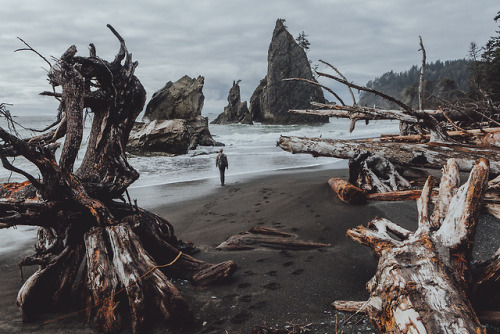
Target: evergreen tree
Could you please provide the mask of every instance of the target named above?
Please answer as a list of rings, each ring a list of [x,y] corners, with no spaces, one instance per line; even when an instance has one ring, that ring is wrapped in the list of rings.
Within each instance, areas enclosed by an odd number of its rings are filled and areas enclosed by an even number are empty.
[[[496,30],[497,35],[490,38],[484,48],[484,51],[481,56],[482,64],[482,69],[479,74],[482,80],[481,83],[491,98],[494,102],[500,102],[500,30]],[[500,13],[499,11],[494,19],[497,23],[500,19]]]
[[[298,36],[296,39],[297,42],[299,46],[300,46],[307,52],[310,48],[310,43],[308,39],[307,40],[308,34],[307,36],[303,30]]]

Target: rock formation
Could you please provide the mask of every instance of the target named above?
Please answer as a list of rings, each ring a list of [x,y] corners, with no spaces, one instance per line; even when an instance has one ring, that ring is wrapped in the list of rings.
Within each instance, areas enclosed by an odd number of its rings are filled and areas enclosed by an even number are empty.
[[[247,106],[247,102],[241,102],[240,92],[240,88],[237,82],[233,81],[233,85],[229,92],[228,99],[228,105],[224,108],[224,112],[219,115],[211,124],[230,124],[234,123],[249,124],[253,124],[251,115],[249,110]]]
[[[146,108],[142,123],[136,123],[130,135],[127,150],[135,154],[172,154],[176,155],[185,154],[191,149],[195,149],[198,145],[207,146],[223,146],[212,138],[208,128],[208,118],[201,116],[204,99],[202,91],[204,83],[204,76],[193,79],[186,75],[174,83],[170,81],[160,90],[154,93]]]
[[[307,109],[311,107],[310,102],[326,102],[321,88],[301,81],[281,81],[287,78],[301,78],[315,81],[312,72],[309,61],[304,50],[298,45],[293,37],[287,30],[282,20],[278,18],[268,52],[268,67],[267,74],[253,93],[250,102],[250,111],[254,121],[271,124],[318,123],[327,123],[329,118],[313,115],[292,115],[287,111],[291,109]]]

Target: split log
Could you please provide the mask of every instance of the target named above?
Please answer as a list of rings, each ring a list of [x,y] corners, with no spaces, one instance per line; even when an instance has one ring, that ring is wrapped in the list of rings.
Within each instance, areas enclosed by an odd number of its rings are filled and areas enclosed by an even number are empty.
[[[353,205],[363,204],[366,203],[366,196],[363,190],[353,185],[349,182],[339,178],[332,178],[328,180],[328,183],[332,189],[338,196],[342,201],[348,204]]]
[[[296,234],[288,233],[269,228],[259,227],[255,227],[247,231],[231,237],[216,247],[217,250],[246,250],[261,247],[276,249],[297,250],[303,250],[327,247],[331,246],[330,244],[326,244],[313,242],[309,242],[300,240],[296,240],[297,236]]]
[[[366,284],[371,296],[363,309],[373,324],[383,333],[486,333],[481,325],[469,298],[480,276],[491,284],[495,281],[491,276],[499,271],[491,268],[491,264],[499,261],[495,257],[483,267],[484,271],[473,281],[470,276],[472,247],[479,213],[486,188],[489,168],[487,160],[481,158],[473,168],[466,184],[459,187],[459,168],[457,162],[450,158],[444,170],[438,197],[434,212],[430,213],[431,182],[427,182],[418,201],[418,230],[411,232],[386,219],[377,218],[370,222],[366,228],[362,226],[348,230],[347,235],[356,241],[371,247],[379,259],[377,274]],[[488,289],[490,293],[496,290]],[[480,271],[474,270],[477,275]]]
[[[366,142],[362,140],[354,140],[350,141],[316,138],[310,138],[287,136],[281,136],[277,144],[281,148],[292,153],[307,153],[316,157],[320,156],[344,159],[349,159],[353,158],[361,151],[366,151],[378,155],[383,156],[395,165],[406,166],[421,168],[440,169],[446,162],[450,158],[454,158],[457,162],[461,171],[470,172],[476,160],[482,158],[488,158],[490,161],[490,171],[492,175],[496,175],[500,174],[500,148],[481,148],[458,145],[431,143],[423,144],[409,144],[385,142]]]
[[[372,193],[367,195],[367,199],[377,201],[398,201],[417,200],[421,195],[421,190],[406,190],[404,191],[394,191],[382,193]]]

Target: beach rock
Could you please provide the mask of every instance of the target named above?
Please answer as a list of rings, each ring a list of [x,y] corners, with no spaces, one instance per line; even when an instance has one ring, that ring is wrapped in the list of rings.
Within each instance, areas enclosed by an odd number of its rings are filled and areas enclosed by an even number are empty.
[[[234,123],[249,124],[253,124],[251,115],[249,110],[247,106],[247,102],[241,102],[240,92],[240,88],[237,82],[233,81],[233,85],[229,92],[228,99],[228,105],[224,108],[224,112],[219,115],[211,124],[230,124]]]
[[[202,91],[204,83],[204,76],[199,76],[195,79],[185,75],[174,83],[170,81],[161,89],[154,93],[146,108],[143,121],[179,119],[192,119],[201,114],[204,102],[204,96]]]
[[[186,154],[189,150],[194,149],[199,145],[206,146],[223,146],[223,144],[214,140],[208,128],[208,118],[201,116],[204,100],[203,90],[204,76],[193,79],[188,76],[184,76],[175,83],[170,81],[161,89],[154,94],[148,104],[142,122],[136,123],[131,132],[127,146],[127,150],[134,154],[143,155],[166,154],[175,155]]]
[[[181,119],[177,119],[173,120],[155,120],[148,123],[136,123],[130,135],[127,149],[130,153],[145,155],[158,153],[183,154],[187,153],[190,144],[189,135],[187,130],[186,121]]]
[[[316,81],[312,73],[310,63],[304,50],[297,43],[293,37],[286,29],[283,20],[278,18],[268,52],[268,68],[266,76],[255,90],[250,101],[250,112],[254,121],[270,124],[322,123],[328,123],[328,117],[312,115],[293,115],[287,112],[291,109],[306,109],[311,108],[310,102],[316,102],[325,103],[326,101],[320,87],[301,81],[282,81],[287,78],[301,78]]]
[[[195,149],[198,145],[207,146],[223,146],[223,144],[215,141],[208,130],[208,120],[206,117],[199,116],[190,120],[177,119],[169,120],[154,120],[148,123],[136,123],[130,134],[127,149],[130,153],[141,155],[160,155],[158,154],[177,155],[186,154],[190,150]]]

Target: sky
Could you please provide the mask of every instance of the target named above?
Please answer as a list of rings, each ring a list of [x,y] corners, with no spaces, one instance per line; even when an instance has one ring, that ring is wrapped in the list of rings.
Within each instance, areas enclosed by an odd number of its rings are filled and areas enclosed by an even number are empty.
[[[93,0],[79,1],[57,0],[0,0],[2,10],[0,30],[0,103],[8,103],[10,112],[15,115],[48,115],[57,113],[57,100],[37,95],[51,88],[47,80],[48,64],[33,52],[13,52],[24,47],[18,36],[53,63],[73,44],[77,46],[79,56],[88,56],[88,43],[94,43],[99,57],[111,61],[119,49],[119,43],[105,25],[110,23],[125,40],[128,49],[139,64],[135,73],[147,91],[147,101],[169,81],[176,81],[185,75],[205,77],[204,93],[205,99],[203,113],[221,113],[227,104],[227,96],[234,80],[240,80],[241,99],[247,102],[267,70],[267,52],[277,18],[285,19],[289,32],[296,38],[303,30],[311,44],[307,55],[312,64],[319,64],[319,58],[337,67],[350,81],[362,85],[390,70],[401,72],[421,63],[422,54],[419,50],[419,36],[422,36],[428,62],[451,60],[467,58],[471,41],[482,47],[498,28],[493,19],[500,8],[498,0],[300,0],[295,1],[273,0],[179,0]],[[346,89],[328,79],[321,79],[321,83],[335,90],[346,102],[350,100]],[[318,70],[329,72],[322,64]]]

